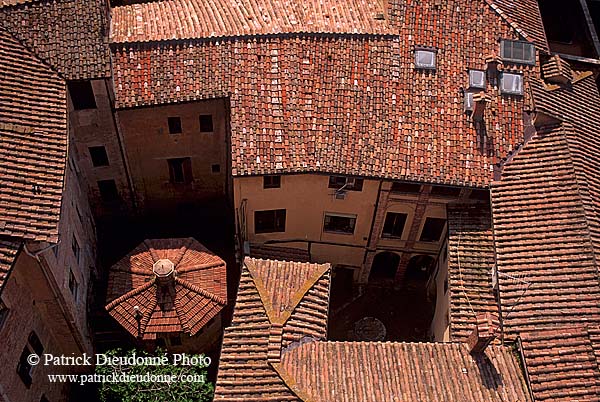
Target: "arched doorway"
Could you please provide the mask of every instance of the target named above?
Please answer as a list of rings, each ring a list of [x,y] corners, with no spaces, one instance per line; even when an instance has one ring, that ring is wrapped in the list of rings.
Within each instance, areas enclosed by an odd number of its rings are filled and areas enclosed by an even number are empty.
[[[379,252],[374,258],[371,268],[369,276],[369,282],[373,281],[394,279],[399,265],[400,259],[399,255],[391,252]]]

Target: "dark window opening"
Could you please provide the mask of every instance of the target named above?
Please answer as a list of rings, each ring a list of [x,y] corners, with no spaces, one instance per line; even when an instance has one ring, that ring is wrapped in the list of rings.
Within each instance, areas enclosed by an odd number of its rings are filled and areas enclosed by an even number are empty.
[[[169,337],[169,342],[171,346],[180,346],[182,343],[181,338],[182,337],[178,335],[174,335]]]
[[[396,253],[388,252],[379,252],[374,258],[372,263],[370,272],[369,277],[369,282],[373,281],[394,279],[396,277],[397,271],[400,261],[400,257]]]
[[[362,191],[363,183],[363,179],[359,178],[350,177],[342,176],[329,176],[329,188],[348,190],[355,191]]]
[[[97,182],[100,194],[103,201],[108,202],[113,202],[119,200],[119,194],[116,185],[115,181],[111,179],[112,180],[101,180]]]
[[[45,395],[42,395],[40,399],[40,402],[49,402],[49,401],[46,397]]]
[[[280,232],[285,232],[286,214],[286,209],[278,209],[276,210],[255,211],[255,234],[265,233]]]
[[[403,232],[407,218],[407,214],[401,213],[396,213],[388,212],[386,215],[385,221],[383,229],[383,237],[393,237],[400,238]]]
[[[490,198],[490,194],[488,190],[482,190],[478,189],[476,190],[472,190],[472,191],[469,197],[470,199],[484,201],[489,201]]]
[[[28,389],[31,385],[32,381],[32,365],[28,363],[28,357],[31,353],[30,349],[26,346],[25,346],[20,356],[19,361],[17,365],[17,373]]]
[[[569,2],[567,6],[564,1],[556,0],[544,0],[538,2],[547,38],[551,51],[555,52],[587,57],[597,57],[596,53],[592,44],[591,36],[583,10],[581,6],[577,1]]]
[[[263,187],[264,189],[275,188],[280,188],[281,184],[281,176],[279,175],[268,175],[263,177]]]
[[[168,159],[168,161],[170,180],[171,183],[191,183],[193,179],[192,174],[191,162],[191,158],[177,158],[173,159]]]
[[[433,186],[431,191],[431,195],[441,196],[446,197],[458,197],[460,194],[461,190],[462,189],[458,187],[440,186]]]
[[[214,131],[212,115],[200,115],[199,119],[200,125],[200,132],[212,132]]]
[[[75,235],[73,233],[72,240],[72,250],[75,257],[78,263],[79,263],[80,253],[80,248]]]
[[[392,192],[413,193],[419,193],[421,188],[420,184],[411,183],[397,182],[393,182],[392,185],[391,190]]]
[[[8,316],[9,312],[9,310],[5,304],[1,299],[0,301],[0,329],[1,329]]]
[[[433,242],[439,241],[444,230],[445,226],[446,220],[442,218],[435,218],[427,217],[421,233],[420,241]]]
[[[78,294],[78,283],[72,270],[70,270],[69,273],[69,278],[68,282],[69,288],[75,300],[77,300]]]
[[[166,347],[166,343],[165,338],[159,337],[157,337],[156,342],[157,347],[161,348],[165,348]]]
[[[349,234],[353,234],[354,232],[356,221],[356,216],[330,214],[325,214],[324,225],[323,231],[327,232],[342,233]]]
[[[71,99],[75,110],[92,109],[97,107],[92,86],[90,81],[74,81],[68,83],[68,88]]]
[[[181,121],[180,117],[168,117],[168,121],[169,133],[172,134],[177,134],[182,133],[182,128]]]
[[[88,147],[93,166],[95,167],[104,166],[108,166],[109,162],[105,147],[103,146],[97,146],[93,147]]]
[[[29,334],[28,341],[29,345],[34,351],[39,357],[43,354],[44,348],[39,338],[35,332],[31,330],[30,336]]]
[[[220,165],[218,164],[213,164],[211,167],[212,174],[213,173],[220,173]]]

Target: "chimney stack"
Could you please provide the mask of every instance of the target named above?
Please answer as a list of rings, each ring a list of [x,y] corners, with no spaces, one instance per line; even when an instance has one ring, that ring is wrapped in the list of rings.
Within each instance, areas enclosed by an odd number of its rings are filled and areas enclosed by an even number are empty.
[[[500,325],[499,319],[497,314],[487,312],[476,315],[476,325],[469,337],[467,341],[471,354],[476,354],[483,353],[487,347],[496,337],[497,331]]]

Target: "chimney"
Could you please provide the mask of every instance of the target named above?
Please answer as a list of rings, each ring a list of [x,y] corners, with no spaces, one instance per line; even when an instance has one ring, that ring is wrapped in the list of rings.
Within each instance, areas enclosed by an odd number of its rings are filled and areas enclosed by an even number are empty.
[[[153,267],[153,271],[155,275],[157,280],[157,284],[162,287],[163,286],[168,286],[173,285],[174,281],[174,264],[168,259],[159,259],[154,263]]]
[[[484,112],[487,104],[491,102],[491,96],[483,92],[478,92],[473,95],[474,109],[472,117],[474,121],[482,121],[484,117]]]
[[[469,336],[467,341],[471,354],[478,354],[483,353],[489,344],[496,338],[496,334],[500,324],[499,319],[497,314],[487,312],[476,315],[476,325],[472,332]]]
[[[558,55],[555,55],[550,58],[542,63],[542,72],[544,77],[547,82],[557,84],[566,85],[570,83],[573,79],[573,72],[569,64]]]

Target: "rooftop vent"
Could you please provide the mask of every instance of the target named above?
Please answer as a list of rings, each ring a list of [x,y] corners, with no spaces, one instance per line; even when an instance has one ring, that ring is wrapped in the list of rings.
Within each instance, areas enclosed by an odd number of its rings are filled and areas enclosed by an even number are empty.
[[[550,83],[563,84],[567,84],[572,81],[573,77],[573,72],[569,64],[558,55],[554,55],[549,59],[542,63],[542,69],[543,75],[546,81]]]
[[[469,336],[467,341],[471,354],[479,354],[484,352],[489,345],[496,337],[500,324],[499,319],[497,314],[487,312],[476,315],[476,325],[472,332]]]

